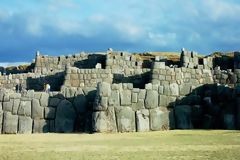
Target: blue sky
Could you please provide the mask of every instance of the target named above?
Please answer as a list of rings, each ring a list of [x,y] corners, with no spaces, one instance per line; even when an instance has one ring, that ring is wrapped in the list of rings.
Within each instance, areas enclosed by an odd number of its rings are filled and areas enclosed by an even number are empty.
[[[116,50],[123,50],[133,52],[158,51],[179,51],[182,47],[202,53],[208,54],[214,51],[231,51],[240,50],[240,1],[238,0],[172,0],[150,0],[146,1],[140,0],[23,0],[0,0],[0,62],[5,62],[30,61],[34,58],[36,50],[49,55],[58,55],[76,53],[82,51],[90,52],[99,51],[105,51],[110,47]]]

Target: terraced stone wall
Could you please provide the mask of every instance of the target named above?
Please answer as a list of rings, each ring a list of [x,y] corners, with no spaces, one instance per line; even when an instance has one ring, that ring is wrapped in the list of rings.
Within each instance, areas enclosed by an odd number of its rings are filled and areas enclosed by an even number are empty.
[[[47,83],[51,85],[51,90],[56,91],[60,91],[61,86],[63,83],[65,74],[64,72],[60,72],[56,73],[52,72],[46,75],[43,75],[39,73],[27,73],[19,74],[1,75],[0,78],[0,88],[15,90],[17,89],[17,85],[21,85],[22,90],[29,90],[33,89],[37,91],[43,91],[44,89],[44,83]]]
[[[145,66],[144,68],[145,63],[143,59],[140,56],[125,52],[109,52],[107,55],[106,64],[106,68],[109,69],[125,69],[129,68],[136,69],[146,68]]]
[[[37,55],[35,61],[35,66],[34,71],[35,73],[39,73],[46,74],[50,72],[60,72],[65,71],[67,66],[69,66],[81,68],[95,68],[95,67],[97,63],[101,63],[104,67],[106,59],[106,53],[93,53],[95,54],[89,53],[78,53],[80,54],[76,54],[65,56],[51,56]]]

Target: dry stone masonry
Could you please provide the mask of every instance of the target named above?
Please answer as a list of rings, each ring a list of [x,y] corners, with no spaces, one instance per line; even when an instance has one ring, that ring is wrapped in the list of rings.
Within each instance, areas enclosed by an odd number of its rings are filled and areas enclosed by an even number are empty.
[[[138,132],[155,131],[173,129],[240,129],[240,89],[239,85],[240,81],[239,52],[234,52],[234,57],[228,59],[224,58],[210,56],[202,57],[195,52],[182,50],[179,62],[170,65],[166,57],[158,56],[148,59],[142,55],[115,51],[111,49],[104,53],[83,53],[66,56],[44,56],[37,52],[35,62],[34,73],[0,75],[0,132],[3,134],[60,132],[60,133],[83,132]],[[51,88],[51,92],[44,92],[44,83],[50,84]]]

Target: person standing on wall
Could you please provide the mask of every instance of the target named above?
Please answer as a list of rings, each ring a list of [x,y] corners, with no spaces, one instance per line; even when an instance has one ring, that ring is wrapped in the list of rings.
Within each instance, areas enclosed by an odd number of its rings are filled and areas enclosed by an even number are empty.
[[[44,90],[47,94],[48,92],[49,94],[51,87],[48,83],[44,83]]]

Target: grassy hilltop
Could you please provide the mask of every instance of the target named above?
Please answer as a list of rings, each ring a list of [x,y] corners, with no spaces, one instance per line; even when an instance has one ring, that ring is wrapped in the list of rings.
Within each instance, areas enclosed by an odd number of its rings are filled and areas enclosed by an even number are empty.
[[[157,160],[161,159],[166,160],[205,160],[209,159],[214,160],[223,160],[227,159],[236,160],[240,157],[240,131],[193,131],[185,130],[183,131],[175,130],[173,131],[150,132],[144,133],[133,133],[99,134],[42,134],[20,135],[0,135],[0,160],[43,160],[41,159],[51,160],[55,159],[60,160],[89,160],[87,159],[96,160]]]

